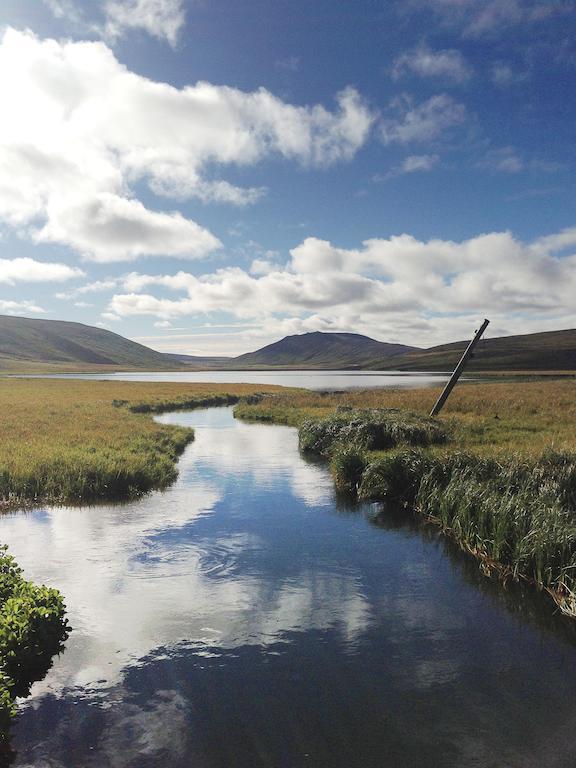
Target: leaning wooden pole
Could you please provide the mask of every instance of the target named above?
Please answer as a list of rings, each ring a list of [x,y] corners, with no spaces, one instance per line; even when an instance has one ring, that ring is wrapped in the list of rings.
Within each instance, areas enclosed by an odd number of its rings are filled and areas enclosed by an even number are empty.
[[[431,411],[430,416],[436,416],[441,410],[464,369],[466,364],[478,342],[489,324],[489,319],[484,319],[483,323],[467,347],[453,373]]]

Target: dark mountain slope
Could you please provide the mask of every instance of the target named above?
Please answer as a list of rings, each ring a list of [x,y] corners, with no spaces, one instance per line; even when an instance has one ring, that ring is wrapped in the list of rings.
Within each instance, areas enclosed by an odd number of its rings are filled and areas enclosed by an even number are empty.
[[[360,334],[346,333],[333,333],[313,332],[300,335],[289,336],[254,352],[245,354],[231,360],[227,367],[293,367],[336,369],[365,367],[369,361],[376,359],[384,359],[418,349],[404,345],[379,342]]]
[[[576,370],[576,329],[494,338],[481,340],[474,354],[474,358],[468,363],[467,370],[517,370],[550,370],[555,371]],[[414,370],[449,370],[454,368],[469,341],[460,341],[410,353],[390,360],[386,358],[372,360],[372,366],[379,369]]]
[[[178,364],[168,359],[163,354],[107,330],[72,322],[5,316],[0,316],[0,370],[14,370],[19,367],[26,368],[33,364],[49,364],[62,367],[78,366],[82,367],[103,366],[150,368],[175,368]]]

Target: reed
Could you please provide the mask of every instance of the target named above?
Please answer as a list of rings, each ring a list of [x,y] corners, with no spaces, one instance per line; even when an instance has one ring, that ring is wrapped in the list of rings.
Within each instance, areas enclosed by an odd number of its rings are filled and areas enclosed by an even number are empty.
[[[425,417],[439,392],[428,389],[323,394],[306,392],[267,395],[257,403],[237,406],[237,416],[299,426],[301,450],[328,457],[337,490],[368,500],[385,500],[417,511],[479,560],[484,573],[530,582],[549,592],[564,613],[576,618],[576,381],[544,381],[462,385],[452,396],[442,417],[432,422]]]

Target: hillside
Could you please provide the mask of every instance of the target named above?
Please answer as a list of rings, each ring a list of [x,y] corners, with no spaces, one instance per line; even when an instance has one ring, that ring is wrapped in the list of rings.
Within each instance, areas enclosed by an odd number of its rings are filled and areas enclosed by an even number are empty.
[[[375,359],[379,360],[417,350],[417,348],[404,345],[381,342],[359,334],[347,333],[333,333],[313,332],[300,335],[289,336],[254,352],[245,354],[235,358],[228,363],[227,368],[283,367],[288,368],[346,369],[367,367],[369,363]]]
[[[172,369],[180,366],[162,354],[107,330],[72,322],[5,316],[0,316],[0,371],[37,370],[59,369],[64,370],[87,370],[105,367],[125,368]]]
[[[576,329],[502,337],[481,340],[472,358],[467,365],[467,370],[487,371],[508,370],[512,371],[545,370],[559,371],[568,370],[576,370]],[[386,359],[373,360],[370,367],[385,370],[450,370],[454,368],[467,345],[470,341],[462,341],[408,353],[390,360]]]

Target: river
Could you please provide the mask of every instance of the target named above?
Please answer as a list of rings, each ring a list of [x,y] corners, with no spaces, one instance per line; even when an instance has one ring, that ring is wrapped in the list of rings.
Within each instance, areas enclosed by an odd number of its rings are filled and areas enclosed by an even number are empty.
[[[301,458],[294,428],[236,422],[229,407],[162,415],[159,421],[195,427],[197,437],[180,459],[180,476],[172,487],[127,504],[46,508],[2,516],[0,534],[31,579],[59,587],[65,595],[73,630],[63,653],[21,706],[13,732],[14,766],[50,768],[435,768],[572,768],[576,763],[576,645],[572,623],[556,615],[545,597],[512,585],[505,589],[480,575],[477,564],[440,537],[435,529],[419,525],[407,515],[375,505],[351,505],[336,499],[326,466]]]

